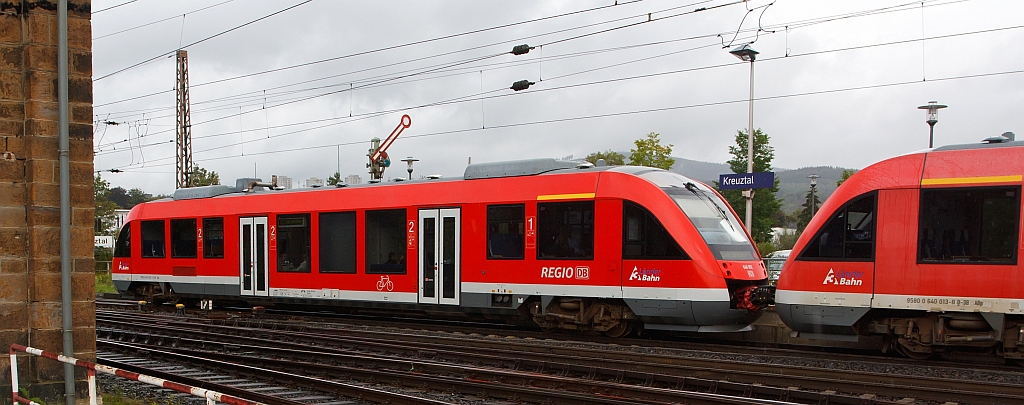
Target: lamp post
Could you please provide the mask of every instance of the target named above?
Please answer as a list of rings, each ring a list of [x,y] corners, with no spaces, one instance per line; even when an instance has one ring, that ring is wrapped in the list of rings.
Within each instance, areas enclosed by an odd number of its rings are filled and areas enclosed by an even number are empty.
[[[408,177],[410,181],[412,179],[413,167],[413,163],[419,160],[414,158],[410,156],[406,159],[401,160],[407,163],[408,167],[407,166]]]
[[[929,149],[933,148],[934,129],[934,125],[938,122],[937,116],[938,110],[943,108],[947,108],[947,106],[938,104],[936,101],[929,101],[928,105],[924,105],[917,107],[920,109],[927,110],[926,115],[926,121],[929,125],[930,129],[929,144]]]
[[[810,204],[810,218],[813,218],[815,212],[816,200],[816,195],[815,195],[817,179],[821,177],[815,174],[812,174],[806,177],[810,179],[810,189],[811,193]]]
[[[753,143],[754,134],[753,121],[753,105],[754,75],[753,71],[754,63],[758,52],[751,48],[749,44],[745,44],[730,51],[730,53],[743,61],[750,61],[750,77],[749,114],[748,129],[747,162],[747,173],[754,173],[753,164]],[[745,212],[745,224],[748,231],[752,233],[752,200],[754,192],[752,188],[743,192],[746,201]]]

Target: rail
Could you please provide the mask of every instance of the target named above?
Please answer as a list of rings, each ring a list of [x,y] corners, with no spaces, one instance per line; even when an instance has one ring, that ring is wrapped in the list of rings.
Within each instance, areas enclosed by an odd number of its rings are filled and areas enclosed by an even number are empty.
[[[89,388],[90,405],[97,405],[96,372],[117,376],[189,394],[194,396],[206,398],[208,405],[212,405],[218,402],[234,405],[266,405],[261,403],[175,382],[94,363],[18,344],[11,344],[10,351],[12,390],[12,398],[14,403],[33,405],[42,405],[19,395],[17,352],[22,352],[32,355],[44,357],[86,369]]]

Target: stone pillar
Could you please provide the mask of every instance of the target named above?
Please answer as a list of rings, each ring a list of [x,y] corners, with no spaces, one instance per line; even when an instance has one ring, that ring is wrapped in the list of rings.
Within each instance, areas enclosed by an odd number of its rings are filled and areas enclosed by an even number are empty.
[[[51,1],[9,0],[0,3],[0,351],[0,404],[10,403],[10,371],[8,351],[11,343],[18,343],[58,353],[62,353],[58,126],[57,79],[57,5]],[[68,2],[70,153],[73,303],[75,356],[87,360],[95,359],[95,313],[94,309],[92,87],[90,4],[88,0],[73,0]],[[64,403],[63,365],[53,360],[23,355],[18,358],[20,386],[28,396],[53,404]],[[78,371],[79,399],[85,396],[84,372]]]

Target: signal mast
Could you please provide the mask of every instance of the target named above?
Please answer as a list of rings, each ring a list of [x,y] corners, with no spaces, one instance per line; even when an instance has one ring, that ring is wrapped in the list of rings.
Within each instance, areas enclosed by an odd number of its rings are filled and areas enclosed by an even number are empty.
[[[370,169],[371,181],[375,180],[380,181],[383,177],[384,170],[389,167],[391,162],[386,151],[397,138],[403,130],[411,126],[411,118],[407,115],[403,115],[399,124],[386,139],[382,143],[380,139],[375,137],[371,141],[371,148],[368,152],[369,162],[366,167]]]

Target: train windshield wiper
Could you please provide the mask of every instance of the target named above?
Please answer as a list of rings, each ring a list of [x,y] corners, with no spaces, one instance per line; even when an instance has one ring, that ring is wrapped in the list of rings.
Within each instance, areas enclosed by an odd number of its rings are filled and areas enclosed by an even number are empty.
[[[734,231],[736,231],[724,210],[716,204],[714,202],[706,193],[691,182],[687,182],[684,187],[693,194],[706,205]]]

